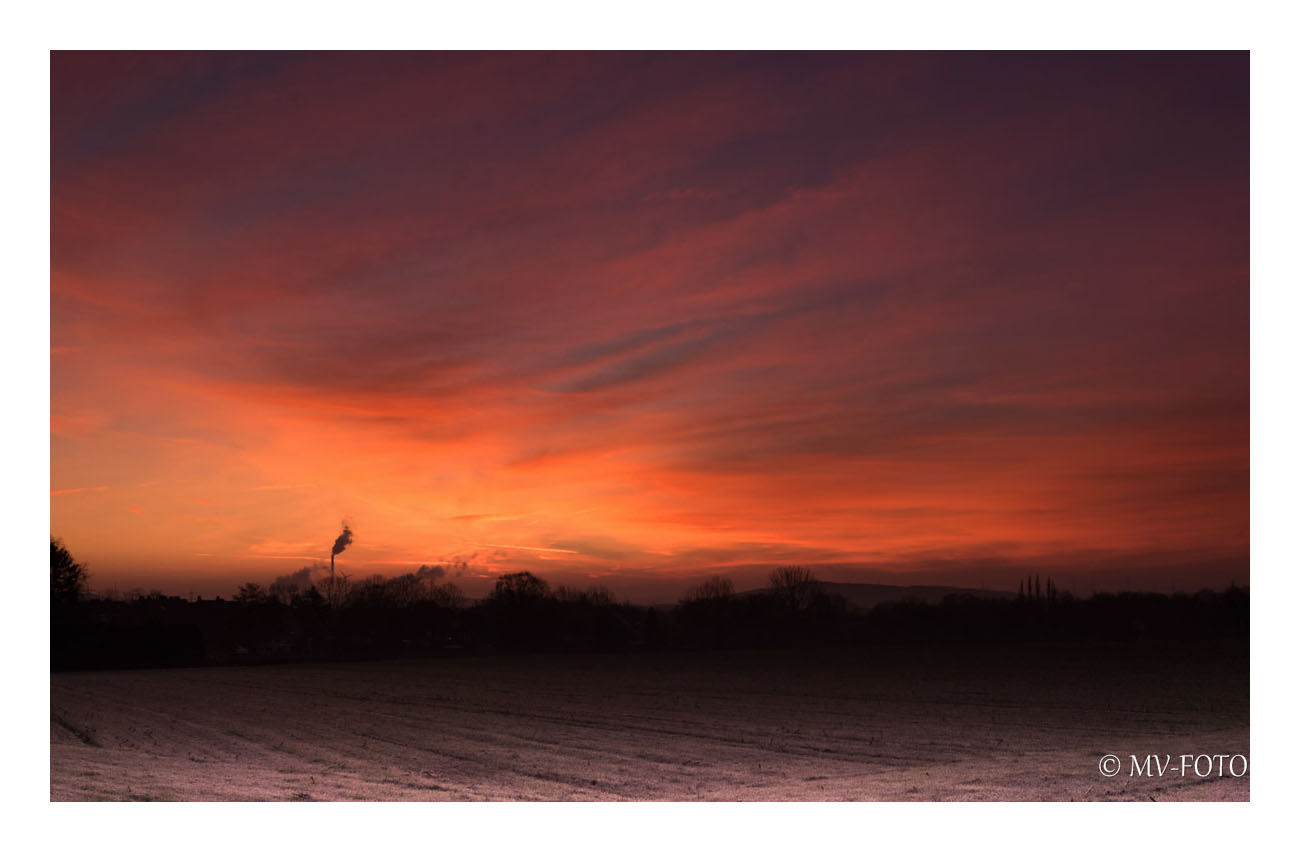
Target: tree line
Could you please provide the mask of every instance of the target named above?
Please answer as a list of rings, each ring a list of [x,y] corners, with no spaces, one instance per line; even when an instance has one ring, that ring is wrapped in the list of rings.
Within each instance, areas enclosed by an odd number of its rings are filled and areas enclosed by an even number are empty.
[[[698,584],[671,606],[642,606],[620,601],[606,588],[556,586],[527,571],[501,575],[485,598],[471,602],[437,565],[395,577],[374,576],[361,581],[318,579],[312,566],[268,585],[244,584],[233,599],[193,600],[153,593],[115,599],[88,595],[85,570],[56,540],[51,543],[52,664],[56,669],[249,663],[300,660],[332,660],[546,651],[619,651],[867,645],[898,642],[1182,639],[1247,638],[1249,602],[1246,589],[1168,595],[1127,593],[1076,598],[1050,582],[1007,600],[953,594],[937,605],[903,601],[859,609],[818,581],[809,569],[795,566],[772,571],[766,588],[738,594],[731,580],[717,575]]]

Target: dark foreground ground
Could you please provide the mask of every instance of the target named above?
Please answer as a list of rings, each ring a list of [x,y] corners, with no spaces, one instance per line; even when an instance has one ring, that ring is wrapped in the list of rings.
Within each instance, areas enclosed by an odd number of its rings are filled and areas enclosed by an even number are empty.
[[[416,661],[66,673],[51,675],[51,798],[55,800],[444,800],[448,799],[641,800],[1248,800],[1250,778],[1180,776],[1180,754],[1249,754],[1248,655],[1245,643],[1187,642],[1177,644],[904,646],[814,651],[487,657]],[[1174,756],[1164,778],[1130,776],[1132,754]],[[1121,757],[1122,768],[1115,778],[1102,777],[1097,764],[1106,753]]]

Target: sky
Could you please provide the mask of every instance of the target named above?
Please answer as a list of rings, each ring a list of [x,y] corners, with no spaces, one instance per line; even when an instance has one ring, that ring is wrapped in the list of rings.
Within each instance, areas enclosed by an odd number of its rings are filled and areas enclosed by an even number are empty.
[[[327,558],[344,519],[356,535],[338,566],[355,578],[441,564],[472,595],[507,571],[530,570],[557,583],[606,586],[635,600],[673,600],[688,583],[717,572],[756,586],[774,565],[808,565],[823,579],[1010,588],[1029,570],[1075,590],[1196,588],[1249,582],[1249,54],[877,54],[53,53],[51,68],[51,532],[91,569],[91,587],[224,595]]]

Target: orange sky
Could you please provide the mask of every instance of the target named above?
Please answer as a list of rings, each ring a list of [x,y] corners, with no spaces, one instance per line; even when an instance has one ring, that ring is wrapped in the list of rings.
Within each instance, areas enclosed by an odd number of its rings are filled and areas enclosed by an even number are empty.
[[[52,85],[52,531],[92,567],[92,586],[225,593],[326,558],[343,517],[357,537],[338,563],[356,577],[463,560],[459,584],[477,594],[501,571],[528,569],[560,582],[601,582],[636,599],[673,599],[688,580],[717,571],[755,582],[771,564],[814,564],[825,578],[1014,586],[1023,570],[1051,571],[1079,589],[1219,585],[1248,581],[1248,64],[1244,55],[931,56],[54,54]]]

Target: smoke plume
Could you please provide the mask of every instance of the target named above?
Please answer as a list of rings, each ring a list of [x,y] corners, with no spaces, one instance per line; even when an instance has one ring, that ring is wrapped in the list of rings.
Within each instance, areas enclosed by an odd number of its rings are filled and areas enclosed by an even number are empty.
[[[343,552],[353,541],[353,534],[348,525],[344,524],[342,532],[335,540],[331,553],[332,557]]]
[[[433,581],[440,579],[446,575],[447,571],[443,566],[437,566],[421,565],[415,575],[419,579],[426,579]]]

